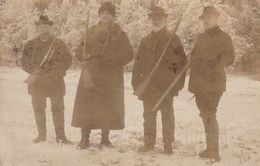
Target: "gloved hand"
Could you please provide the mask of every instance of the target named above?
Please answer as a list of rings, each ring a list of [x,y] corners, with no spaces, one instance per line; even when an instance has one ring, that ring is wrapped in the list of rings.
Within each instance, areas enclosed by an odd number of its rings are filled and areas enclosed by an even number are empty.
[[[171,63],[169,67],[169,70],[174,72],[175,74],[177,72],[179,65],[175,63]]]

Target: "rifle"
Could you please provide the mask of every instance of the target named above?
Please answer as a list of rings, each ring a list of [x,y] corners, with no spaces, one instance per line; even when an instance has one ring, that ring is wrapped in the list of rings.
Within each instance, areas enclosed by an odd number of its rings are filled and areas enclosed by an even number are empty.
[[[86,61],[89,61],[99,57],[103,56],[104,52],[105,52],[107,47],[109,43],[110,36],[109,35],[104,46],[101,52],[97,55],[92,56],[86,59]]]
[[[164,57],[167,50],[172,40],[173,36],[172,34],[166,45],[158,61],[153,69],[145,79],[137,88],[134,92],[134,95],[138,96],[138,97],[140,100],[147,87],[151,81],[152,78],[154,74],[157,70],[161,62]],[[174,35],[177,30],[181,22],[183,15],[182,13],[182,15],[177,22],[177,23],[174,29],[173,28],[173,33]]]
[[[108,47],[111,35],[112,34],[109,34],[103,47],[101,52],[98,54],[90,57],[84,60],[89,61],[96,58],[103,56],[103,55],[107,48]]]
[[[48,66],[50,60],[52,57],[54,52],[53,47],[54,44],[60,32],[61,28],[62,25],[65,20],[65,18],[63,18],[59,26],[58,31],[56,35],[57,36],[54,36],[50,46],[47,53],[46,53],[41,62],[39,66],[34,70],[32,74],[28,76],[28,77],[24,82],[30,85],[32,85],[35,81],[40,72],[40,68],[43,67],[47,67],[47,64]],[[36,49],[35,47],[33,54],[34,57],[36,55],[34,55],[35,53],[35,49]],[[36,45],[35,46],[36,48]]]
[[[152,110],[153,112],[157,111],[157,109],[169,93],[179,80],[189,67],[191,64],[191,59],[189,58],[186,64],[179,73],[173,81],[165,91],[158,101],[155,105]]]
[[[84,88],[87,88],[94,87],[94,83],[93,82],[90,74],[87,68],[87,62],[85,62],[83,66],[83,82]],[[84,34],[84,40],[83,53],[82,57],[85,57],[86,45],[87,32],[88,34],[89,32],[89,25],[90,15],[90,11],[88,11],[87,16],[87,26],[86,30]]]

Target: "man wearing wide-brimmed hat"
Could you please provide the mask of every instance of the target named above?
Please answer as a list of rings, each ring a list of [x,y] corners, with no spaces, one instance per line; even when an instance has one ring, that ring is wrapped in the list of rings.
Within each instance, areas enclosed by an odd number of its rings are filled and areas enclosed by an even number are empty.
[[[156,142],[156,120],[157,112],[153,112],[152,109],[156,103],[186,63],[186,56],[184,52],[183,47],[179,38],[176,34],[173,34],[168,31],[166,27],[168,13],[167,15],[162,7],[154,7],[149,14],[149,18],[152,24],[152,32],[145,36],[142,40],[138,50],[133,69],[132,84],[135,91],[151,72],[160,58],[162,53],[170,39],[172,37],[169,45],[161,62],[153,76],[144,93],[139,97],[143,102],[144,111],[143,115],[144,121],[144,145],[138,150],[141,152],[145,152],[153,150]],[[174,131],[175,125],[173,105],[173,97],[178,95],[178,92],[183,88],[185,77],[182,77],[175,87],[162,103],[158,109],[161,110],[162,120],[162,127],[164,147],[164,152],[167,154],[173,154],[172,145],[174,138]]]
[[[223,93],[226,89],[226,76],[224,68],[234,63],[234,50],[233,46],[232,41],[228,34],[222,31],[219,27],[217,23],[220,13],[212,6],[204,7],[203,14],[199,17],[204,24],[205,32],[199,35],[193,51],[191,57],[192,58],[191,71],[189,85],[189,91],[195,95],[196,102],[197,106],[200,111],[200,116],[202,119],[205,129],[207,146],[206,150],[200,153],[200,157],[207,158],[215,159],[216,161],[220,161],[219,152],[219,130],[218,123],[216,118],[217,108],[221,97]]]
[[[34,143],[37,143],[46,141],[46,117],[45,113],[46,105],[46,98],[50,97],[51,103],[51,108],[56,135],[56,140],[58,143],[71,144],[71,142],[66,138],[64,128],[64,105],[65,85],[63,77],[65,76],[67,69],[71,66],[72,58],[70,53],[66,47],[64,42],[60,39],[56,38],[51,35],[51,27],[54,23],[46,16],[41,15],[36,23],[37,28],[39,36],[25,44],[23,55],[21,62],[23,70],[30,74],[35,75],[34,79],[28,82],[29,83],[28,87],[29,93],[32,97],[32,104],[33,106],[35,119],[38,131],[38,136],[34,139]],[[53,41],[53,46],[50,53],[48,57],[48,61],[44,61],[43,65],[40,65],[48,51],[50,47]],[[33,74],[37,70],[37,75]]]

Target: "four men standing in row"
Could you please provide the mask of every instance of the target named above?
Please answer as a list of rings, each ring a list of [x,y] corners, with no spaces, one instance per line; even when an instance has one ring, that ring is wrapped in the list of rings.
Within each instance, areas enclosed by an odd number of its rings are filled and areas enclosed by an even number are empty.
[[[112,146],[109,137],[110,130],[119,130],[124,128],[124,90],[123,67],[133,59],[133,50],[126,34],[114,21],[116,11],[115,7],[107,1],[99,8],[100,21],[88,30],[82,41],[76,50],[76,56],[78,60],[85,62],[79,81],[75,102],[72,121],[72,126],[81,128],[81,140],[78,146],[79,149],[86,149],[89,145],[89,137],[92,129],[101,129],[102,133],[101,144],[107,146]],[[201,157],[219,159],[218,134],[218,124],[216,118],[217,106],[225,87],[226,78],[224,68],[234,62],[234,51],[230,37],[218,27],[217,22],[218,13],[215,7],[205,7],[201,17],[206,31],[199,35],[191,56],[191,71],[189,91],[194,93],[197,105],[205,128],[207,149],[200,154]],[[144,111],[144,145],[138,151],[146,152],[154,149],[156,138],[156,119],[157,111],[151,111],[155,104],[180,72],[187,60],[183,47],[179,38],[175,33],[171,33],[166,27],[167,23],[167,15],[161,7],[154,7],[149,15],[152,26],[152,31],[142,39],[137,53],[133,70],[132,84],[135,91],[154,68],[157,67],[157,69],[143,94],[138,98],[143,101]],[[71,63],[71,55],[61,39],[54,40],[49,34],[52,22],[42,15],[37,23],[40,36],[26,44],[22,61],[22,68],[31,75],[36,69],[39,71],[35,80],[29,86],[29,91],[32,96],[32,102],[39,135],[33,142],[37,143],[46,140],[46,119],[45,114],[46,98],[50,97],[52,106],[53,118],[56,134],[56,141],[67,144],[72,143],[65,137],[64,126],[64,106],[63,97],[65,93],[65,86],[63,78]],[[167,154],[172,154],[172,144],[174,140],[174,131],[175,125],[174,120],[173,99],[184,86],[185,76],[184,73],[159,107],[162,115],[164,151]],[[53,39],[54,43],[50,59],[44,67],[40,65]],[[157,66],[159,60],[162,54],[161,63]],[[165,51],[168,40],[170,44]]]

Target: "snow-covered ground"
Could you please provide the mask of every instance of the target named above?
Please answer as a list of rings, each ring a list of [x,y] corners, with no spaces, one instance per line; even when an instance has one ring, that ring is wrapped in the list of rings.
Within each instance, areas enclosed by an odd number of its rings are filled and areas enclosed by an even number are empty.
[[[121,131],[113,131],[110,136],[115,148],[106,148],[99,146],[100,137],[100,131],[93,132],[91,136],[91,145],[89,149],[80,151],[76,149],[76,145],[64,146],[55,143],[55,137],[50,108],[50,102],[48,101],[47,115],[48,139],[47,143],[33,144],[32,139],[37,135],[30,98],[27,93],[27,86],[23,82],[27,75],[18,68],[11,69],[0,67],[0,165],[9,166],[88,166],[96,165],[109,166],[111,165],[122,166],[200,166],[212,164],[207,160],[200,159],[197,154],[205,147],[204,134],[202,123],[197,109],[194,100],[188,101],[192,96],[187,90],[187,84],[185,88],[174,102],[176,121],[176,142],[174,145],[174,155],[168,156],[163,154],[163,148],[161,130],[160,113],[158,117],[158,137],[155,151],[143,154],[137,152],[138,147],[142,145],[143,135],[142,103],[132,94],[132,89],[130,83],[130,75],[126,73],[125,80],[126,128]],[[224,95],[219,106],[218,117],[220,125],[220,141],[222,162],[213,165],[234,166],[246,165],[251,166],[260,165],[260,82],[249,79],[243,76],[229,76],[227,82],[228,86],[227,91]],[[66,115],[66,133],[69,139],[78,142],[80,138],[80,130],[76,128],[71,127],[70,123],[77,84],[79,77],[79,71],[69,71],[66,77],[67,93],[65,97]]]

